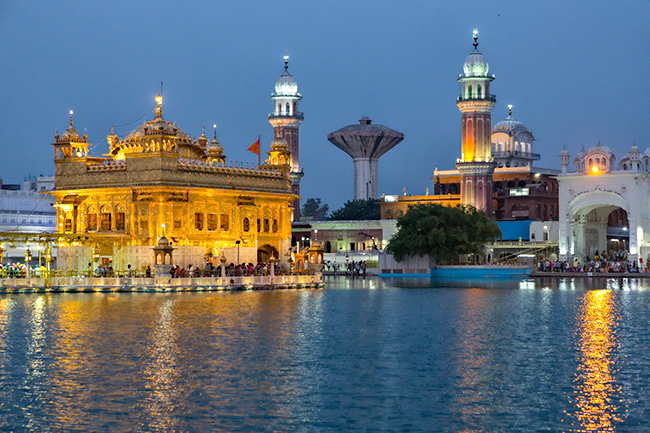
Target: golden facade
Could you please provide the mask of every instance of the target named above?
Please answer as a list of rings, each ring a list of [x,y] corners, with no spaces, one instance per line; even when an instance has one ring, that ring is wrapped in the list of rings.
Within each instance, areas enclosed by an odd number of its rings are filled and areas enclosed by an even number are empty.
[[[176,249],[174,263],[184,266],[203,265],[205,258],[225,256],[229,262],[267,260],[271,254],[284,261],[290,245],[292,204],[297,197],[292,193],[289,177],[291,154],[284,139],[278,137],[273,141],[268,160],[257,168],[227,164],[223,150],[215,135],[211,143],[203,132],[200,138],[194,139],[162,116],[162,98],[158,97],[155,118],[145,123],[120,140],[113,130],[107,138],[109,153],[102,157],[88,156],[89,143],[86,135],[80,137],[70,118],[70,126],[62,136],[55,134],[55,191],[57,214],[57,233],[80,234],[76,243],[61,245],[59,267],[83,268],[92,260],[92,246],[97,246],[103,263],[113,261],[115,270],[124,269],[127,263],[138,269],[153,263],[152,248],[164,233]]]

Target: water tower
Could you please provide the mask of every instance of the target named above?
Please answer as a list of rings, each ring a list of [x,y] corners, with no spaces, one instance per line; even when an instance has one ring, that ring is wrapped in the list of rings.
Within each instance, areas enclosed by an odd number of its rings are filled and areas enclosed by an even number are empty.
[[[358,125],[350,125],[328,134],[328,140],[353,158],[354,166],[354,199],[365,200],[378,197],[378,159],[383,155],[402,141],[404,137],[402,133],[381,125],[373,125],[371,119],[363,116]]]

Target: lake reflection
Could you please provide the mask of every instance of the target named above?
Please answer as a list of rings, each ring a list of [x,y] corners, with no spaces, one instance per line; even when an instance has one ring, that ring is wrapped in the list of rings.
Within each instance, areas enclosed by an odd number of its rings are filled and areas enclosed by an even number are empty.
[[[433,281],[426,279],[360,279],[330,278],[324,290],[219,293],[91,294],[19,295],[0,297],[0,425],[11,431],[306,431],[375,430],[412,431],[643,431],[650,405],[645,395],[650,383],[650,356],[645,349],[650,341],[649,287],[643,280],[525,280]]]

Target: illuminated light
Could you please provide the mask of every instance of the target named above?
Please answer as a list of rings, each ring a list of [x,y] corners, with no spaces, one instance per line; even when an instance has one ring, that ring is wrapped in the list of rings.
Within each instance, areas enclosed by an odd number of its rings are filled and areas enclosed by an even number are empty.
[[[157,102],[158,106],[162,105],[162,97],[161,95],[157,95],[155,98],[156,102]]]
[[[597,166],[593,166],[591,170],[593,173],[597,173],[599,172],[599,168]]]
[[[74,114],[72,109],[71,111],[70,109],[69,114],[72,115]]]

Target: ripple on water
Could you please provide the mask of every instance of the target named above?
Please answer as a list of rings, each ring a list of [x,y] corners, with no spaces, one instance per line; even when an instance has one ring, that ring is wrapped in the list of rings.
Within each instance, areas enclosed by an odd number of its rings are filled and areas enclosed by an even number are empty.
[[[20,295],[0,297],[0,424],[14,430],[169,431],[335,430],[452,431],[639,431],[650,411],[647,393],[650,372],[648,292],[643,281],[605,282],[606,290],[590,290],[573,281],[433,282],[426,280],[348,280],[330,279],[326,290],[217,293]]]

